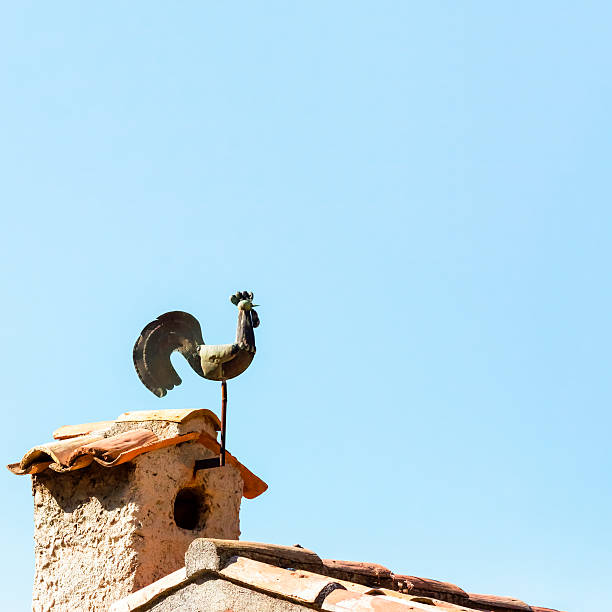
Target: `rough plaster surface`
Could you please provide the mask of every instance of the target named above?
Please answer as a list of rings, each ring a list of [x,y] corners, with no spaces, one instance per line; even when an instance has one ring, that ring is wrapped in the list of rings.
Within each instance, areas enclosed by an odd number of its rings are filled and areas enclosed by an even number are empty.
[[[192,418],[182,423],[161,420],[157,421],[123,421],[114,423],[111,427],[104,432],[104,437],[110,437],[134,429],[148,429],[154,432],[160,438],[168,438],[196,431],[199,432],[204,432],[216,437],[217,433],[215,429],[212,421],[209,417],[199,416],[201,417]]]
[[[212,452],[193,441],[138,456],[130,463],[108,468],[93,464],[87,468],[61,474],[46,471],[33,476],[35,535],[35,573],[33,608],[35,612],[92,611],[107,610],[111,603],[183,566],[185,552],[194,538],[207,537],[239,539],[239,514],[243,484],[239,471],[232,466],[200,471],[193,477],[194,460],[213,456]],[[186,487],[195,487],[205,500],[207,508],[200,524],[193,530],[180,529],[174,522],[174,500],[178,491]],[[144,426],[139,422],[130,428]]]
[[[278,598],[254,591],[219,578],[203,576],[199,577],[183,586],[173,593],[163,597],[156,603],[138,608],[136,612],[146,611],[157,612],[290,612],[312,610],[312,608],[303,606]]]

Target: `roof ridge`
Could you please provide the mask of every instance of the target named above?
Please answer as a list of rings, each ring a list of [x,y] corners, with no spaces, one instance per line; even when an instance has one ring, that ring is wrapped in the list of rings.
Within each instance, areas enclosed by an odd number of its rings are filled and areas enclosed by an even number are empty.
[[[331,576],[327,572],[328,565],[312,551],[300,547],[205,538],[197,538],[189,547],[185,556],[186,564],[184,569],[129,595],[112,606],[110,612],[127,612],[133,609],[146,609],[160,598],[206,576],[224,580],[271,597],[284,599],[307,608],[337,612],[344,610],[378,610],[382,612],[473,612],[478,609],[493,612],[560,612],[552,609],[534,607],[514,598],[468,594],[458,587],[452,586],[465,595],[465,601],[458,604],[439,597],[428,597],[381,588],[369,588],[361,584]],[[375,568],[391,571],[377,564],[365,563],[372,578],[376,578]],[[433,580],[414,578],[432,584],[451,584]],[[337,562],[350,565],[353,569],[361,564],[357,562]]]
[[[163,421],[178,423],[184,423],[194,418],[203,417],[210,419],[214,424],[216,430],[219,431],[221,426],[219,418],[213,411],[207,409],[198,408],[194,409],[166,409],[127,411],[119,415],[116,419],[61,426],[53,432],[53,438],[59,440],[67,439],[89,434],[95,432],[104,431],[112,427],[115,423],[132,422],[140,422]]]

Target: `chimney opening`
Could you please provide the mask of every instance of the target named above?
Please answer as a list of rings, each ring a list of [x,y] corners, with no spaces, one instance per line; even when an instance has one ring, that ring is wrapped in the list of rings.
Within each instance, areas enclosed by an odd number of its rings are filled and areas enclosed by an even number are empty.
[[[196,489],[191,487],[182,489],[177,493],[174,504],[174,519],[177,526],[183,529],[192,530],[199,529],[203,527],[207,512],[207,508],[203,493]]]

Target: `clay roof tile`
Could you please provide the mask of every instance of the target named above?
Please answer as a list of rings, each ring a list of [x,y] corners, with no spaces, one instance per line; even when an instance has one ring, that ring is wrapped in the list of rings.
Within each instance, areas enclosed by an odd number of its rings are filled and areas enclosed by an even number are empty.
[[[378,564],[328,560],[321,560],[314,552],[299,546],[287,546],[243,541],[200,538],[193,541],[186,554],[186,570],[181,576],[184,585],[204,574],[211,574],[271,596],[295,601],[308,607],[334,612],[349,610],[391,612],[560,612],[549,608],[531,607],[518,599],[488,595],[468,594],[454,584],[410,576],[399,576],[405,580],[410,579],[416,590],[433,592],[435,590],[450,597],[462,597],[460,602],[448,601],[428,595],[403,593],[382,587],[371,588],[349,580],[348,575],[371,580],[387,576],[391,570]],[[112,612],[127,612],[133,603],[143,604],[138,590],[123,600],[127,607],[115,607]],[[143,589],[142,593],[153,597],[168,586],[160,581],[149,589]],[[336,575],[331,575],[331,571],[346,575],[346,579]]]
[[[455,596],[459,599],[467,599],[468,595],[463,589],[451,583],[413,576],[393,574],[393,578],[396,585],[407,592],[421,592],[443,594]]]
[[[532,608],[529,605],[522,601],[514,598],[499,596],[469,593],[469,605],[475,607],[489,611],[490,610],[516,611],[523,612],[532,612]]]
[[[236,556],[231,558],[229,563],[218,573],[225,577],[242,584],[255,587],[262,590],[312,604],[319,601],[333,589],[345,589],[326,576],[296,570],[284,569],[251,559],[243,557]]]
[[[114,422],[164,421],[179,423],[183,423],[195,418],[201,417],[205,417],[213,421],[216,430],[219,431],[221,427],[220,421],[215,413],[207,409],[167,409],[163,410],[130,411],[121,414]]]
[[[330,612],[343,612],[347,610],[352,610],[358,612],[364,611],[381,612],[423,612],[423,610],[429,610],[432,612],[440,612],[440,609],[436,610],[434,606],[427,605],[385,596],[375,596],[363,594],[346,590],[333,590],[325,599],[322,603],[321,609]]]
[[[196,441],[216,453],[220,453],[220,445],[214,437],[204,431],[197,431],[161,438],[152,430],[145,428],[132,429],[113,435],[108,435],[110,427],[116,423],[144,423],[150,421],[166,421],[174,423],[184,423],[192,419],[204,417],[213,423],[214,429],[219,430],[219,418],[210,411],[202,409],[192,410],[166,410],[125,412],[115,420],[61,427],[54,432],[54,440],[34,447],[27,451],[19,462],[7,466],[10,471],[18,475],[36,474],[48,469],[54,472],[65,472],[84,468],[95,462],[105,467],[112,467],[130,461],[139,455],[184,442]],[[226,451],[226,462],[239,470],[244,482],[243,495],[249,499],[256,497],[267,489],[267,484],[260,479],[243,465],[232,455]]]

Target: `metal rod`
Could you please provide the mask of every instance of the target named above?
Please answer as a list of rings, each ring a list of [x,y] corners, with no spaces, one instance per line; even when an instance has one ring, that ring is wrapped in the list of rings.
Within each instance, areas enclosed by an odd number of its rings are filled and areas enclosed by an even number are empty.
[[[224,379],[221,384],[222,394],[221,419],[221,447],[220,462],[220,466],[225,466],[225,455],[226,433],[226,423],[227,401],[227,384]]]

